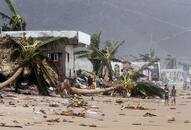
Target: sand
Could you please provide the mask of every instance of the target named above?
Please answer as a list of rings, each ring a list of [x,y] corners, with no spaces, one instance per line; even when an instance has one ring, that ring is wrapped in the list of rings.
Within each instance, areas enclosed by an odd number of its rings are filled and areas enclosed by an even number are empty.
[[[2,93],[3,97],[0,104],[0,130],[66,130],[127,130],[176,130],[191,130],[191,91],[187,90],[178,90],[177,102],[177,106],[165,106],[163,100],[159,99],[148,99],[126,98],[113,97],[101,96],[94,96],[92,101],[92,96],[88,97],[81,97],[88,102],[88,106],[81,108],[67,108],[68,103],[71,100],[58,97],[50,97],[34,96],[20,95],[12,93]],[[60,115],[60,112],[68,110],[72,110],[76,112],[85,112],[85,117],[67,116]],[[143,107],[148,109],[146,110],[136,110],[125,108],[127,106],[137,106],[138,104]],[[11,126],[21,127],[23,128],[18,128],[2,127],[3,124]],[[142,116],[147,113],[153,114],[157,116]],[[53,119],[57,120],[54,122],[47,122]],[[53,107],[49,105],[53,103]],[[117,100],[120,103],[116,103]],[[174,121],[167,121],[172,120]]]

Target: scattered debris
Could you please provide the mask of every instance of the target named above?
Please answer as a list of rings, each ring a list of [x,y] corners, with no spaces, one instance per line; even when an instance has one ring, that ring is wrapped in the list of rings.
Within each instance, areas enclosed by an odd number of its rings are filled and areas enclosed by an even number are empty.
[[[24,104],[23,107],[29,107],[29,105],[28,104]]]
[[[40,109],[39,112],[41,112],[43,114],[48,114],[44,111],[46,110]]]
[[[97,125],[91,124],[92,125],[88,125],[81,123],[83,124],[78,124],[81,126],[88,127],[86,126],[93,127],[97,127]]]
[[[170,123],[176,121],[175,118],[176,117],[168,117],[168,122]]]
[[[150,117],[157,116],[157,115],[149,113],[149,112],[146,113],[142,116],[145,117]]]
[[[189,120],[185,120],[184,123],[190,123],[190,121]]]
[[[142,106],[139,104],[135,106],[129,106],[131,105],[125,106],[122,105],[121,107],[121,110],[126,109],[140,110],[149,110],[149,108],[146,108]],[[154,110],[154,109],[153,108],[153,110]]]
[[[116,103],[120,104],[125,103],[121,100],[120,99],[116,100]]]
[[[13,120],[13,123],[20,123],[16,120]]]
[[[80,112],[82,113],[75,113],[71,110],[68,111],[65,111],[61,112],[60,116],[61,115],[68,116],[74,116],[81,117],[85,117],[85,113]]]
[[[87,102],[83,100],[82,100],[78,101],[80,100],[76,100],[72,102],[72,103],[67,106],[70,107],[83,107],[88,105],[88,102]]]
[[[132,125],[142,125],[142,123],[134,122],[136,123],[132,123]]]
[[[85,126],[85,127],[89,125],[83,124],[78,124],[81,126]]]
[[[89,125],[89,127],[97,127],[97,125],[91,124],[93,125]]]
[[[23,128],[23,126],[19,125],[7,125],[4,123],[0,123],[0,127],[4,127],[15,128]]]
[[[174,107],[169,108],[172,110],[176,110],[176,108]]]
[[[56,118],[54,119],[48,119],[47,122],[52,122],[59,123],[60,122],[60,118]]]
[[[59,107],[59,105],[57,104],[49,104],[49,107]]]
[[[11,101],[9,101],[9,105],[15,105],[15,103]]]

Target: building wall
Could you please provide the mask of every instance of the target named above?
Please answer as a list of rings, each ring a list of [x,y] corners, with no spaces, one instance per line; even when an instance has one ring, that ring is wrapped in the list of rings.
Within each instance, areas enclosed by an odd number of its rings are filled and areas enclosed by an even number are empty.
[[[66,77],[70,77],[74,75],[74,69],[75,71],[74,67],[75,69],[74,60],[75,60],[74,57],[74,50],[73,45],[66,45],[65,48],[65,68],[66,72],[65,73]]]

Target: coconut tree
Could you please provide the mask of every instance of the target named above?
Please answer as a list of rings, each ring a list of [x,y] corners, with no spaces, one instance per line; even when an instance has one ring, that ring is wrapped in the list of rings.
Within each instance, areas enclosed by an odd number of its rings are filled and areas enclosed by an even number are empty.
[[[0,11],[0,18],[2,18],[5,22],[3,26],[2,27],[3,31],[20,31],[25,30],[26,24],[25,20],[23,18],[20,14],[16,6],[15,0],[4,0],[8,6],[12,14],[11,16],[8,15]],[[8,24],[7,22],[8,20]]]
[[[18,63],[19,65],[17,66],[19,66],[15,74],[10,78],[6,81],[0,84],[0,89],[1,89],[7,85],[14,82],[16,79],[16,89],[20,85],[23,79],[30,79],[31,82],[37,86],[40,95],[49,95],[48,88],[51,86],[56,86],[56,79],[54,78],[56,74],[56,70],[54,65],[53,64],[47,57],[43,55],[42,48],[43,48],[49,45],[55,45],[55,43],[59,43],[65,39],[61,38],[52,38],[45,41],[36,40],[32,38],[25,38],[27,37],[19,38],[12,38],[8,36],[7,36],[3,43],[0,44],[4,46],[10,48],[10,45],[13,49],[11,55],[11,60]]]
[[[99,70],[98,72],[100,76],[105,66],[108,69],[109,73],[109,80],[112,80],[113,74],[113,70],[111,65],[111,61],[115,56],[116,53],[118,49],[124,42],[123,40],[122,42],[116,41],[107,41],[105,42],[106,46],[103,49],[99,50],[97,48],[93,47],[94,52],[95,50],[96,57],[93,58],[96,59],[100,61],[101,62],[100,64]]]
[[[90,46],[86,47],[88,48],[84,50],[82,50],[75,52],[75,56],[76,54],[78,58],[82,58],[87,57],[89,59],[93,66],[93,72],[94,70],[95,74],[98,74],[98,72],[100,64],[100,60],[95,58],[96,57],[98,57],[97,53],[94,48],[96,48],[96,50],[100,50],[101,36],[101,32],[97,33],[95,33],[91,35],[91,42]]]
[[[165,61],[166,69],[176,69],[177,67],[176,58],[169,54],[168,54],[166,58],[165,57]]]

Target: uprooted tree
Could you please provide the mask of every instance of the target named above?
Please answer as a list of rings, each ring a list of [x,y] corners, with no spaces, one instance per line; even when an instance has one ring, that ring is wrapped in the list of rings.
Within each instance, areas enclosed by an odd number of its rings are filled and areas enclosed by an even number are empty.
[[[10,60],[18,63],[17,71],[7,80],[2,83],[0,83],[0,89],[1,89],[14,82],[16,83],[16,90],[18,89],[21,84],[22,80],[28,78],[33,85],[34,83],[37,87],[40,95],[49,95],[48,88],[51,86],[56,86],[57,80],[55,75],[57,74],[55,65],[46,56],[42,54],[42,48],[47,46],[50,45],[55,45],[55,43],[59,44],[60,42],[65,40],[65,38],[52,38],[45,41],[36,40],[32,38],[28,38],[24,37],[20,38],[13,38],[9,36],[4,37],[0,38],[5,40],[0,40],[1,42],[0,41],[1,48],[12,48],[11,54],[10,56]]]

